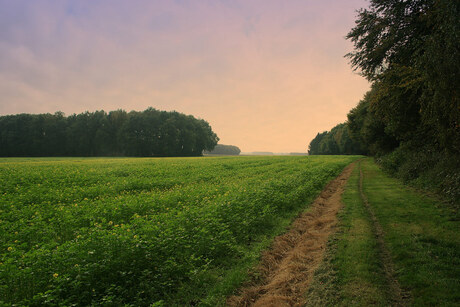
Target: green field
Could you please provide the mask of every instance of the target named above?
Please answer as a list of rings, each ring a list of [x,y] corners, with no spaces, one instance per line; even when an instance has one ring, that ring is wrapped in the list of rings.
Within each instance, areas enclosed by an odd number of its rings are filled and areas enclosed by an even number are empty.
[[[339,174],[344,167],[357,158],[352,156],[318,157],[274,157],[145,158],[72,158],[0,159],[0,303],[6,305],[60,305],[119,304],[149,305],[155,302],[159,305],[204,304],[212,305],[220,302],[246,278],[247,268],[253,266],[263,248],[267,246],[273,236],[281,232],[297,213],[305,209],[327,182]]]

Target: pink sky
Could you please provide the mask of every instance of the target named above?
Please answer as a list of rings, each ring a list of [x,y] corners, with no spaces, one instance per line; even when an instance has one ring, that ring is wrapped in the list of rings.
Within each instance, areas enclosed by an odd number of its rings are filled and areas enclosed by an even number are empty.
[[[365,0],[228,0],[110,1],[0,0],[0,115],[22,113],[53,113],[59,110],[67,114],[99,110],[143,110],[150,106],[162,110],[174,110],[207,120],[220,138],[220,143],[239,146],[242,151],[303,152],[317,132],[328,130],[337,124],[345,121],[347,112],[355,106],[369,88],[368,82],[352,71],[343,55],[352,50],[352,44],[343,38],[354,24],[356,10],[367,5]]]

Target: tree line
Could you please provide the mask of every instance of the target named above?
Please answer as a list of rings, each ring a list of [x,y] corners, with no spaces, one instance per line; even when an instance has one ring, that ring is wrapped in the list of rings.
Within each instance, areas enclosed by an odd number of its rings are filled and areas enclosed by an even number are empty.
[[[460,196],[460,167],[458,162],[460,157],[460,109],[459,100],[460,78],[460,18],[460,2],[448,0],[425,0],[391,1],[371,0],[369,8],[360,10],[354,27],[346,36],[354,45],[354,50],[347,55],[354,69],[358,71],[371,82],[371,89],[357,105],[349,112],[346,126],[349,135],[353,141],[358,143],[363,153],[375,156],[382,166],[392,173],[406,180],[422,182],[435,182],[438,188],[454,197]],[[319,148],[315,153],[333,153],[328,146],[326,138],[334,138],[331,131],[324,136],[318,135],[309,146],[314,149]]]
[[[108,112],[102,111],[88,112],[66,116],[60,111],[53,114],[23,114],[0,116],[0,156],[9,157],[16,156],[20,157],[29,156],[201,156],[204,150],[212,150],[219,140],[217,136],[206,121],[192,116],[174,112],[159,111],[153,108],[149,108],[141,112],[119,110]]]
[[[206,154],[221,155],[239,155],[241,152],[240,148],[236,146],[232,145],[217,144],[212,151],[207,151],[203,152]]]
[[[310,155],[356,155],[365,154],[366,152],[365,148],[363,147],[361,143],[351,137],[349,131],[348,127],[346,123],[341,123],[336,126],[329,131],[325,131],[317,134],[315,138],[311,141],[309,146],[308,153]]]

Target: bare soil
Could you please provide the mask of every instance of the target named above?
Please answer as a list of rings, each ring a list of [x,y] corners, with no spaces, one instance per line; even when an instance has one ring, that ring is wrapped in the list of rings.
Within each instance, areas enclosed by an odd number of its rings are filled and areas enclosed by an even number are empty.
[[[315,271],[321,262],[324,256],[328,239],[335,229],[337,222],[337,214],[342,206],[341,195],[355,164],[351,164],[335,179],[330,182],[312,204],[309,210],[300,215],[293,223],[289,231],[283,235],[277,237],[269,250],[262,255],[261,263],[253,275],[252,282],[241,290],[239,295],[230,297],[226,303],[231,306],[301,306],[305,304],[306,299],[305,295],[313,277]]]

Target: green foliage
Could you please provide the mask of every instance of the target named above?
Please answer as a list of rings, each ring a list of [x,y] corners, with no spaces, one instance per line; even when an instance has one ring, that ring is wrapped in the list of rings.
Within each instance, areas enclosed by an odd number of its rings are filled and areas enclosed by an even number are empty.
[[[417,61],[417,56],[422,54],[420,49],[430,32],[429,19],[436,2],[442,2],[433,0],[386,1],[382,0],[370,0],[369,9],[360,9],[356,25],[347,35],[347,39],[350,39],[354,44],[355,50],[347,55],[351,60],[351,63],[355,69],[360,69],[365,77],[372,81],[375,80],[383,73],[394,64],[412,65]]]
[[[364,151],[372,155],[380,155],[389,152],[397,147],[399,143],[395,137],[388,133],[386,126],[382,119],[378,117],[372,103],[376,99],[377,91],[376,87],[373,87],[365,96],[363,100],[354,108],[349,112],[347,125],[348,125],[351,137],[360,144]]]
[[[420,147],[416,152],[409,147],[401,146],[389,154],[380,157],[377,161],[390,174],[418,188],[434,191],[443,196],[458,208],[460,204],[460,167],[457,156],[447,153],[440,153],[431,149],[430,147]]]
[[[253,254],[259,242],[266,241],[279,226],[281,219],[292,218],[314,198],[328,181],[357,157],[285,157],[242,157],[198,158],[90,159],[86,158],[6,159],[0,161],[0,304],[35,305],[121,305],[147,306],[153,303],[159,305],[192,305],[202,301],[211,305],[238,286],[238,278],[247,266],[246,257]],[[226,285],[217,291],[215,285]],[[208,293],[214,293],[212,297],[206,297]],[[234,273],[226,274],[231,268]]]
[[[360,167],[356,165],[351,176],[348,181],[346,188],[342,196],[344,207],[338,216],[339,220],[338,231],[329,239],[325,259],[316,271],[312,284],[309,289],[307,306],[390,306],[392,302],[388,300],[386,279],[379,255],[378,245],[373,230],[372,222],[360,196],[359,187],[359,171]]]
[[[460,228],[458,217],[451,209],[435,200],[407,188],[398,180],[385,175],[372,160],[368,159],[362,163],[364,176],[363,189],[385,234],[385,242],[391,254],[398,280],[402,288],[410,291],[412,295],[412,305],[417,306],[425,305],[434,306],[457,306],[460,298]]]
[[[429,144],[440,152],[460,153],[460,110],[458,88],[460,78],[459,43],[460,23],[458,17],[460,13],[460,5],[459,1],[441,0],[413,0],[404,2],[371,0],[369,9],[361,10],[355,26],[347,36],[355,45],[355,51],[347,55],[355,69],[359,69],[373,84],[369,106],[375,118],[384,125],[384,132],[400,142],[416,141],[422,144]],[[376,154],[383,153],[377,148]]]
[[[0,156],[200,156],[204,150],[212,150],[217,143],[218,138],[206,121],[176,112],[157,111],[151,107],[142,112],[127,112],[120,110],[109,112],[100,111],[75,114],[65,117],[62,113],[33,115],[27,114],[0,116]]]
[[[242,152],[241,151],[238,147],[233,145],[229,145],[217,144],[212,151],[206,151],[205,153],[209,154],[222,155],[238,155]]]
[[[316,137],[310,142],[309,146],[308,155],[353,155],[366,154],[361,145],[358,141],[354,140],[350,137],[349,130],[346,124],[339,124],[333,128],[328,132],[318,133]]]
[[[421,112],[422,122],[433,130],[433,136],[440,145],[441,148],[444,148],[452,153],[460,153],[460,105],[459,98],[460,63],[459,59],[460,47],[460,22],[458,16],[460,16],[460,4],[458,1],[438,0],[433,7],[433,12],[429,15],[428,22],[431,32],[426,41],[424,52],[419,61],[421,74],[426,81],[427,90],[423,93],[421,105],[422,105]]]
[[[384,242],[390,253],[398,282],[407,296],[407,305],[420,306],[458,306],[460,287],[460,241],[458,216],[448,208],[436,201],[407,188],[398,180],[386,176],[370,158],[361,162],[363,173],[363,189],[371,207],[384,232]],[[384,306],[395,305],[391,300],[392,293],[385,282],[386,278],[379,254],[379,249],[372,227],[372,220],[365,208],[358,189],[359,175],[359,168],[357,167],[350,178],[343,196],[344,208],[339,215],[339,225],[337,233],[329,242],[325,260],[317,270],[308,294],[309,302],[307,306]],[[398,161],[403,155],[392,155]]]
[[[426,0],[392,1],[371,0],[369,8],[360,11],[354,27],[347,36],[355,45],[355,50],[348,55],[354,68],[360,70],[367,79],[373,82],[371,89],[360,103],[348,115],[348,124],[352,137],[363,145],[370,154],[377,156],[387,171],[415,185],[437,191],[455,202],[460,196],[458,189],[460,174],[458,163],[460,156],[460,106],[459,101],[460,45],[460,2],[447,0]]]

